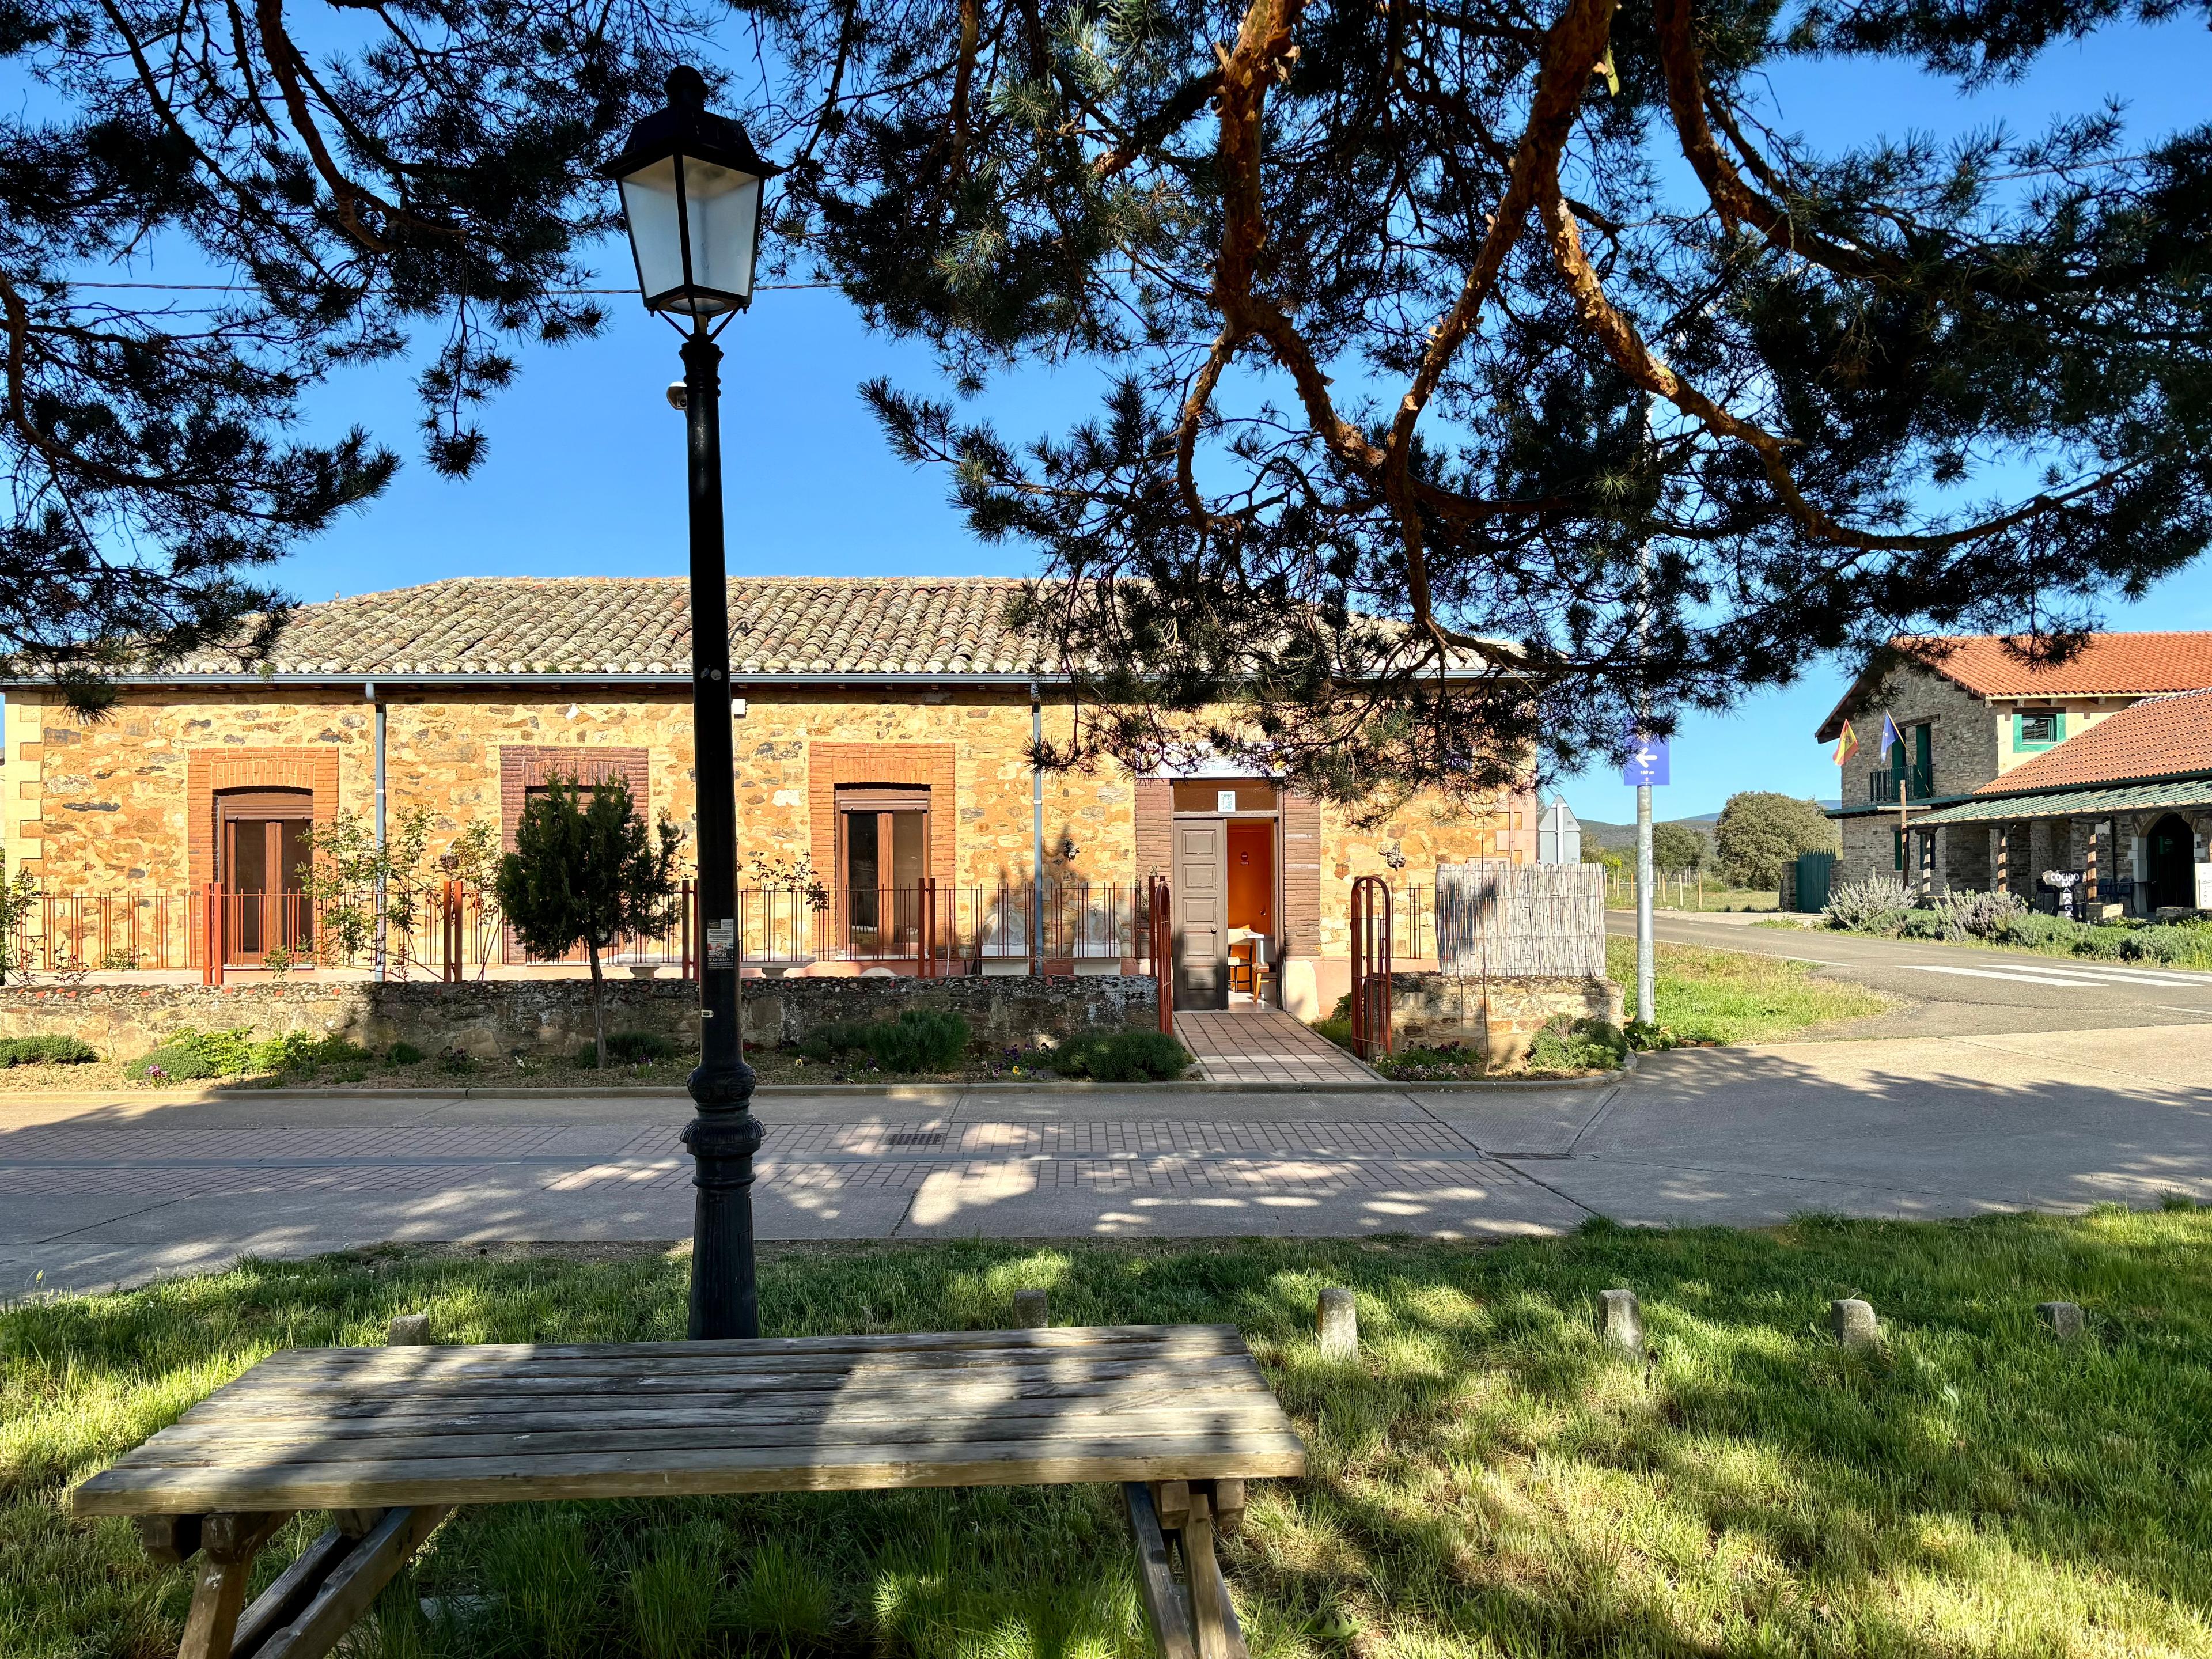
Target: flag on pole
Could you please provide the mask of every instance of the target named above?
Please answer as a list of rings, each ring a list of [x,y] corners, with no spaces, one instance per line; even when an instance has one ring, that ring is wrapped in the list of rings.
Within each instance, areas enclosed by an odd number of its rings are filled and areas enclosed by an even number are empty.
[[[1834,763],[1839,766],[1848,764],[1859,750],[1860,743],[1848,719],[1844,723],[1834,757]]]
[[[1880,742],[1880,752],[1885,758],[1888,756],[1893,745],[1901,745],[1903,741],[1901,733],[1888,714],[1885,714],[1882,731]]]

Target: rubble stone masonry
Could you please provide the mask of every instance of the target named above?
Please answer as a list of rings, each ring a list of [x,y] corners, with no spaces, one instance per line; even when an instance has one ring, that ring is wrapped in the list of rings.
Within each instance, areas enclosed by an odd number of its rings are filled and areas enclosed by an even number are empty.
[[[9,871],[29,870],[52,892],[183,894],[211,877],[212,793],[228,779],[311,789],[316,818],[374,813],[374,709],[362,686],[138,689],[98,718],[82,717],[26,690],[6,697],[1,829]],[[926,782],[932,794],[933,865],[940,884],[988,888],[1032,879],[1031,710],[1025,686],[739,687],[748,702],[734,728],[740,855],[790,867],[804,859],[831,882],[833,787],[848,782]],[[695,805],[689,690],[683,687],[540,687],[386,688],[388,824],[419,805],[431,813],[434,851],[477,819],[506,826],[522,785],[542,775],[563,750],[600,753],[578,769],[644,776],[645,810],[690,829]],[[1534,852],[1530,799],[1518,796],[1507,813],[1420,798],[1371,827],[1340,811],[1286,803],[1285,863],[1319,862],[1319,915],[1285,915],[1292,952],[1344,953],[1349,880],[1369,872],[1426,886],[1438,861]],[[1140,883],[1151,872],[1138,842],[1137,781],[1117,769],[1047,775],[1044,787],[1045,878],[1052,882]],[[1047,698],[1047,735],[1066,735],[1071,712]]]

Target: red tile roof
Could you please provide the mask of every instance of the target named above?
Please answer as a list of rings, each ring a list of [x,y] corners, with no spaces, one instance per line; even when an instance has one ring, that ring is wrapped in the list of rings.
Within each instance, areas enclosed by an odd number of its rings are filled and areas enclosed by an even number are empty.
[[[2212,631],[2092,635],[2064,663],[2031,662],[2020,654],[2027,643],[2024,636],[1977,635],[1900,637],[1892,642],[1930,669],[1980,696],[2013,698],[2149,696],[2212,688]],[[1869,668],[1862,672],[1815,732],[1820,741],[1838,738],[1846,716],[1858,714],[1883,678]]]
[[[1940,636],[1912,641],[1915,646],[1936,651],[1930,665],[1977,695],[1996,697],[2143,695],[2212,689],[2212,631],[2106,634],[2089,635],[2078,652],[2061,663],[2033,663],[2018,654],[2026,641],[2010,641],[2000,636]]]
[[[2135,780],[2212,772],[2212,690],[2151,698],[2102,720],[1976,790],[1978,795],[2007,795],[2031,790],[2056,790]]]

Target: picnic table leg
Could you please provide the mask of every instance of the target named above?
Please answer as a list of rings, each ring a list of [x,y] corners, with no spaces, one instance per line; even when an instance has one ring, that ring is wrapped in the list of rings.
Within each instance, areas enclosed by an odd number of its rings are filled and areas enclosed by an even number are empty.
[[[1124,1495],[1138,1555],[1138,1585],[1159,1659],[1196,1659],[1188,1607],[1181,1586],[1175,1581],[1167,1542],[1151,1489],[1139,1481],[1124,1484]]]
[[[1211,1498],[1204,1492],[1193,1492],[1182,1541],[1199,1659],[1247,1659],[1247,1651],[1230,1595],[1214,1552],[1215,1523]]]
[[[195,1576],[191,1599],[178,1659],[229,1659],[239,1617],[243,1608],[254,1555],[289,1516],[288,1512],[212,1513],[203,1519],[200,1534],[201,1561]]]
[[[1214,1548],[1216,1524],[1233,1525],[1244,1507],[1243,1481],[1224,1479],[1212,1481],[1165,1480],[1139,1490],[1159,1528],[1176,1537],[1183,1562],[1184,1581],[1181,1585],[1165,1578],[1160,1589],[1146,1577],[1139,1577],[1164,1659],[1247,1659],[1247,1650]],[[1129,1498],[1133,1525],[1138,1533],[1140,1575],[1148,1565],[1145,1534],[1136,1496]]]

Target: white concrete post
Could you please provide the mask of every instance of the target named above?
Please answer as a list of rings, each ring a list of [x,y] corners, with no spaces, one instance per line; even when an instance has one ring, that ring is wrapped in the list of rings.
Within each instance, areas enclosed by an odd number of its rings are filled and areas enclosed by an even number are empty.
[[[1352,1293],[1347,1288],[1332,1287],[1321,1291],[1317,1308],[1317,1328],[1322,1360],[1339,1363],[1356,1361],[1358,1352],[1356,1307]]]

